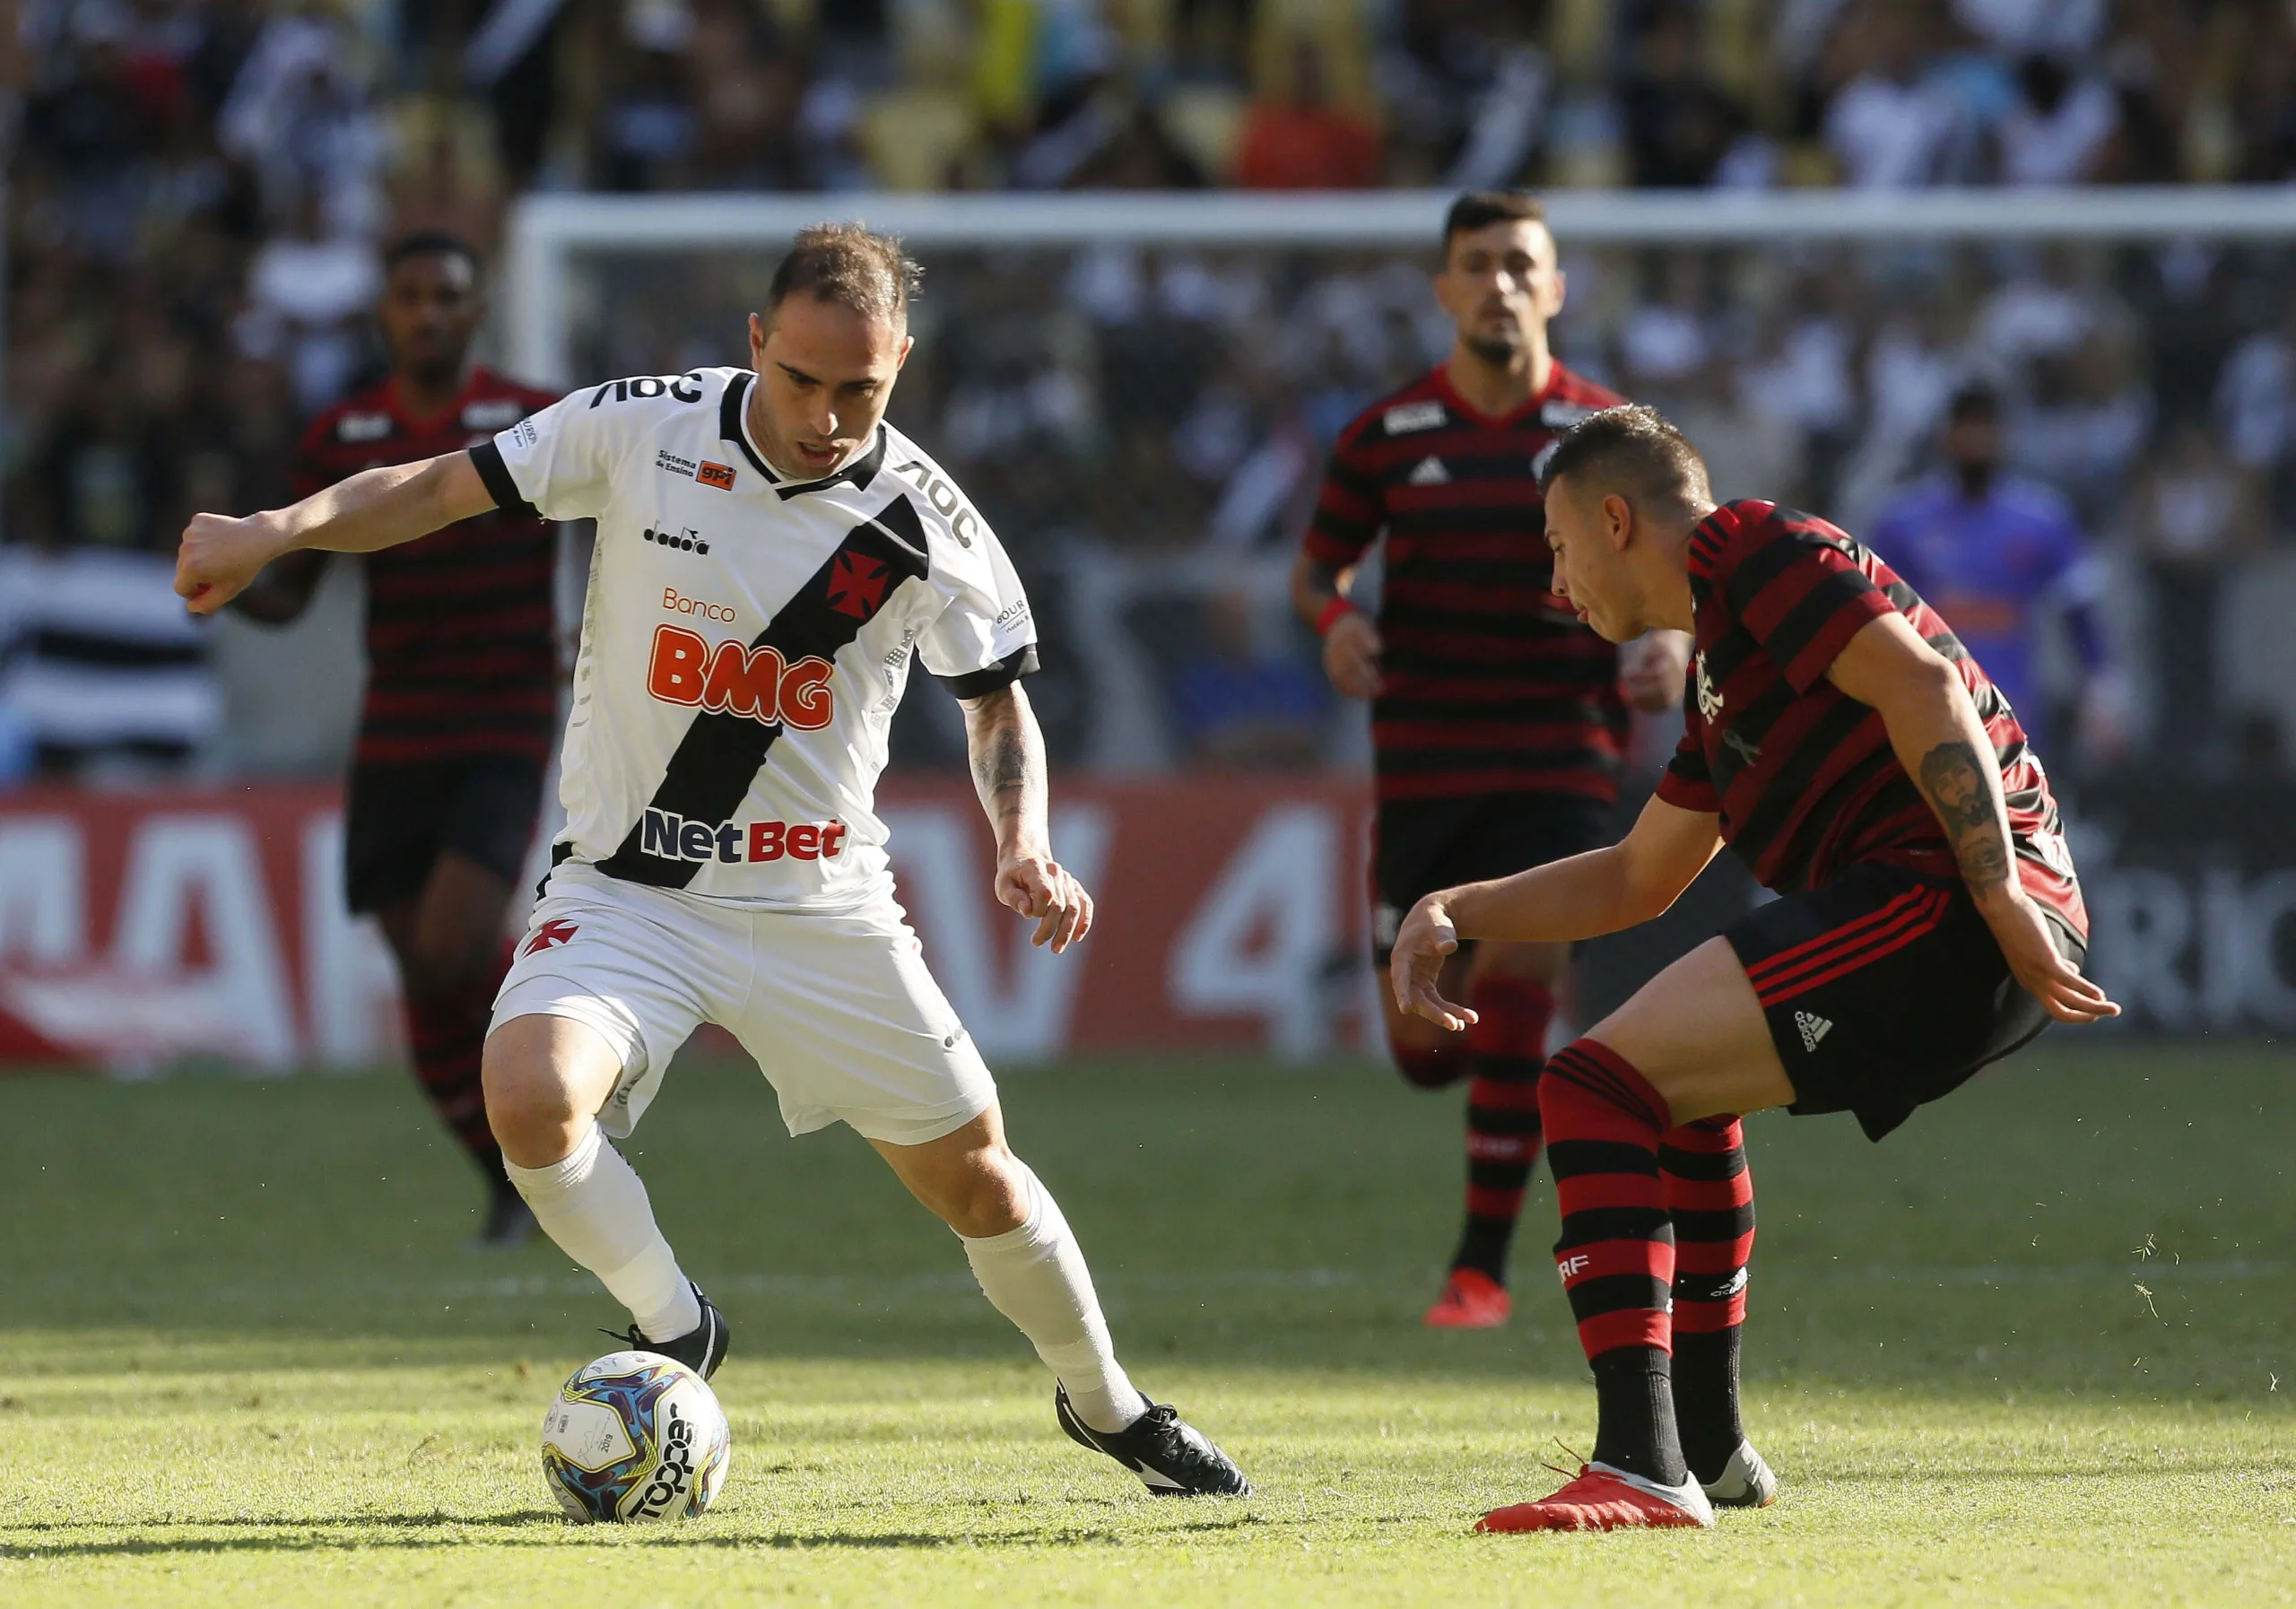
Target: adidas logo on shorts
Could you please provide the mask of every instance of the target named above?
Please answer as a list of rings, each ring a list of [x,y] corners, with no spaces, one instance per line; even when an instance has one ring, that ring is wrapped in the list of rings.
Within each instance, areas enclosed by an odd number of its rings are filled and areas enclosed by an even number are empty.
[[[1807,1012],[1796,1010],[1795,1018],[1805,1051],[1813,1053],[1820,1042],[1834,1025],[1830,1020]]]

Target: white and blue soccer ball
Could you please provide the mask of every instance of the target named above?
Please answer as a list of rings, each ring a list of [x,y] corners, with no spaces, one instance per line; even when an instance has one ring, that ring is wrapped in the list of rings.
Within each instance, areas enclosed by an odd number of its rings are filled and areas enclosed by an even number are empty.
[[[730,1428],[713,1391],[697,1372],[674,1360],[651,1352],[624,1351],[600,1357],[570,1378],[546,1414],[541,1440],[545,1483],[562,1508],[576,1522],[643,1522],[696,1517],[709,1508],[722,1486],[730,1457]]]

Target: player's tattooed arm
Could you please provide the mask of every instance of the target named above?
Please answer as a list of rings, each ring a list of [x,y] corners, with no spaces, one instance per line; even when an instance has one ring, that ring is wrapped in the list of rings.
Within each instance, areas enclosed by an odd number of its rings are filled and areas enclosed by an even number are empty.
[[[1092,923],[1093,903],[1085,890],[1052,856],[1048,827],[1047,764],[1042,735],[1023,689],[1016,683],[976,698],[961,700],[967,729],[969,757],[978,796],[996,836],[998,865],[995,891],[999,901],[1038,922],[1031,942],[1060,951],[1086,935]]]
[[[1042,844],[1046,839],[1047,769],[1041,735],[1018,682],[963,702],[970,762],[979,799],[996,833],[1001,852],[1009,845]]]
[[[1901,615],[1892,613],[1868,621],[1839,652],[1826,674],[1839,690],[1880,714],[1895,754],[1941,824],[1970,895],[1999,946],[2011,974],[2058,1021],[2083,1023],[2118,1014],[2118,1008],[2060,951],[2048,920],[2016,876],[2005,801],[1993,746],[1958,668],[1937,654]]]
[[[1955,741],[1935,745],[1922,759],[1918,771],[1918,785],[1944,829],[1966,884],[1980,899],[2008,883],[2012,866],[2006,835],[2006,813],[1996,767],[1968,742]]]

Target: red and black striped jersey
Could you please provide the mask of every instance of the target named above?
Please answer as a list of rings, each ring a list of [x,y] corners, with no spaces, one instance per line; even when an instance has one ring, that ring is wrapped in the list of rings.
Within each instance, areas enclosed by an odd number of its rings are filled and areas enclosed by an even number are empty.
[[[1693,532],[1687,557],[1696,617],[1695,653],[1684,704],[1685,732],[1657,794],[1680,808],[1719,814],[1721,834],[1764,886],[1784,892],[1821,885],[1851,864],[1882,863],[1957,879],[1959,867],[1940,823],[1894,753],[1879,712],[1839,690],[1826,674],[1836,657],[1866,622],[1893,611],[1903,615],[1937,652],[1956,665],[1994,747],[2023,888],[2052,917],[2085,939],[2088,918],[2047,777],[2011,707],[1941,617],[1873,552],[1828,522],[1767,502],[1749,500],[1718,507]]]
[[[1459,397],[1441,367],[1367,408],[1338,437],[1303,544],[1310,558],[1339,569],[1354,564],[1385,532],[1385,574],[1378,622],[1383,641],[1382,689],[1371,711],[1378,796],[1384,800],[1522,792],[1615,798],[1629,717],[1617,684],[1617,653],[1554,596],[1536,467],[1561,431],[1582,417],[1623,400],[1556,363],[1543,391],[1500,419],[1479,414]]]
[[[411,543],[366,555],[368,675],[356,753],[360,764],[412,763],[482,753],[508,753],[546,761],[553,739],[558,700],[552,593],[554,526],[536,516],[494,512],[457,523]],[[554,396],[474,368],[456,400],[434,415],[415,415],[404,407],[391,378],[350,396],[312,421],[301,442],[296,495],[300,498],[370,467],[417,461],[469,448],[556,400]]]

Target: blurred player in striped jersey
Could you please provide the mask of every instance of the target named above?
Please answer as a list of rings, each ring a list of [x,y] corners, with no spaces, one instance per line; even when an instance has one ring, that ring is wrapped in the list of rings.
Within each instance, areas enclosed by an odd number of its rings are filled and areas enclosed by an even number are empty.
[[[529,511],[486,511],[404,546],[365,555],[367,681],[345,813],[345,886],[352,910],[376,916],[398,965],[414,1070],[434,1106],[487,1179],[492,1196],[482,1242],[513,1245],[532,1234],[534,1219],[509,1179],[485,1112],[480,1064],[495,994],[510,961],[506,914],[535,827],[557,711],[552,584],[555,526]],[[439,233],[407,236],[389,248],[378,317],[390,360],[389,372],[314,419],[301,442],[295,494],[301,498],[375,465],[416,463],[480,442],[556,399],[471,363],[468,354],[483,308],[477,257],[466,244]],[[300,616],[313,596],[328,555],[307,549],[274,561],[235,604],[256,620],[280,624]]]
[[[1660,632],[1620,649],[1586,628],[1552,596],[1537,469],[1563,428],[1621,399],[1552,359],[1546,326],[1564,302],[1565,283],[1539,202],[1517,191],[1463,195],[1446,218],[1436,297],[1457,329],[1446,361],[1367,409],[1341,432],[1292,577],[1295,604],[1323,635],[1325,668],[1343,695],[1371,700],[1378,805],[1373,845],[1374,954],[1383,970],[1402,914],[1429,891],[1460,882],[1501,877],[1605,842],[1632,703],[1646,709],[1669,709],[1680,696],[1688,649],[1680,633]],[[1479,1013],[1464,1046],[1389,1007],[1386,1027],[1392,1055],[1410,1083],[1434,1090],[1468,1077],[1465,1220],[1442,1292],[1425,1318],[1431,1327],[1494,1327],[1509,1318],[1508,1249],[1541,1141],[1536,1086],[1569,945],[1492,943],[1461,952],[1448,984]],[[1349,599],[1358,566],[1383,534],[1385,574],[1376,626]]]
[[[1754,1217],[1739,1116],[1784,1106],[1797,1115],[1849,1111],[1874,1141],[2057,1022],[2095,1022],[2118,1011],[2083,975],[2089,922],[2047,775],[2014,712],[1950,625],[1877,553],[1828,522],[1758,500],[1716,504],[1699,454],[1653,410],[1622,406],[1593,416],[1564,436],[1543,474],[1558,587],[1580,618],[1613,642],[1658,626],[1695,630],[1694,693],[1674,761],[1625,839],[1558,864],[1429,895],[1408,916],[1393,950],[1397,1003],[1450,1031],[1471,1030],[1474,1013],[1441,994],[1445,959],[1464,940],[1567,942],[1624,928],[1663,913],[1726,843],[1776,898],[1691,952],[1547,1065],[1539,1092],[1562,1225],[1554,1257],[1598,1390],[1598,1433],[1588,1465],[1555,1493],[1486,1515],[1485,1531],[1710,1526],[1715,1507],[1766,1505],[1778,1484],[1740,1424],[1737,1358]]]

